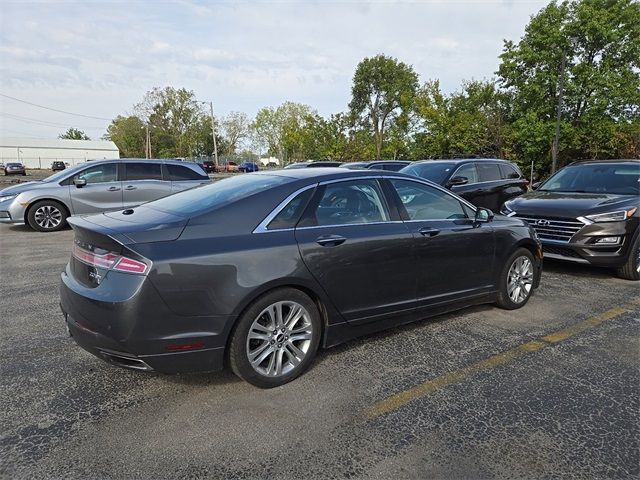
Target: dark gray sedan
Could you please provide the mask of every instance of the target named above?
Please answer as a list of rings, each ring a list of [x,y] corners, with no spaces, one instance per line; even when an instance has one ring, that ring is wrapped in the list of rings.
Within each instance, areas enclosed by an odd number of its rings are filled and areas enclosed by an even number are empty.
[[[221,369],[227,360],[236,375],[259,387],[273,387],[293,380],[310,365],[319,347],[329,347],[365,334],[470,305],[493,303],[510,310],[524,306],[539,283],[542,248],[533,230],[525,222],[477,208],[443,188],[415,177],[389,172],[330,168],[287,170],[238,176],[122,211],[69,219],[75,233],[71,260],[62,275],[61,304],[67,325],[77,343],[96,356],[123,367],[169,373]]]
[[[24,165],[20,163],[7,163],[4,168],[4,172],[5,176],[10,175],[19,175],[26,176],[26,170]]]

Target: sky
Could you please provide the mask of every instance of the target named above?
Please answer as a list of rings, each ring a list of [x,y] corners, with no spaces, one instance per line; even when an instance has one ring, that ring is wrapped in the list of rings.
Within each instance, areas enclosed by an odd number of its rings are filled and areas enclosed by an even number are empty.
[[[493,78],[498,66],[504,39],[519,40],[530,17],[546,5],[547,1],[533,0],[291,1],[219,1],[215,2],[177,1],[0,1],[0,96],[0,129],[0,136],[54,138],[69,127],[79,128],[95,139],[102,137],[111,118],[129,113],[150,88],[169,86],[193,90],[199,100],[214,102],[216,116],[239,110],[253,116],[263,106],[276,106],[287,100],[309,104],[324,116],[345,110],[350,99],[351,80],[356,66],[361,59],[383,53],[412,65],[422,82],[438,78],[445,93],[458,90],[463,80]],[[11,99],[7,96],[54,109],[85,115],[84,117],[48,110]]]

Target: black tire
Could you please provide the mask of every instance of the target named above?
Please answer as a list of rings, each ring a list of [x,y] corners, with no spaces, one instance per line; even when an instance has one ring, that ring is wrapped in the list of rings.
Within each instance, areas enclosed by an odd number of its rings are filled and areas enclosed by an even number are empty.
[[[301,291],[293,288],[281,288],[261,296],[251,304],[238,320],[230,339],[229,348],[229,363],[233,372],[242,379],[255,386],[262,388],[273,388],[290,382],[306,371],[313,361],[319,345],[322,329],[322,321],[316,305],[310,297]],[[249,360],[248,344],[248,337],[251,327],[265,309],[278,302],[294,302],[303,307],[308,314],[310,323],[308,327],[311,331],[311,337],[306,354],[300,363],[290,371],[279,376],[268,376],[257,371],[251,364]],[[274,350],[279,345],[273,345]],[[283,353],[280,358],[285,358]],[[271,348],[267,346],[265,350]]]
[[[640,280],[640,232],[636,237],[634,242],[630,250],[628,258],[625,264],[621,267],[617,269],[618,276],[624,279],[629,280],[636,281]]]
[[[529,300],[533,292],[533,285],[535,277],[535,263],[533,254],[527,248],[519,248],[510,256],[501,272],[498,284],[499,286],[498,299],[497,297],[496,305],[503,309],[512,310],[523,307]],[[533,274],[531,287],[523,301],[516,302],[509,296],[508,287],[509,273],[513,265],[522,257],[526,257],[531,262]]]
[[[66,208],[59,202],[51,200],[44,200],[35,203],[29,210],[27,217],[28,224],[33,229],[40,232],[51,232],[63,229],[67,224],[66,220],[68,216]],[[48,227],[47,224],[39,220],[36,216],[42,208],[52,213],[52,219],[59,220],[59,223]]]

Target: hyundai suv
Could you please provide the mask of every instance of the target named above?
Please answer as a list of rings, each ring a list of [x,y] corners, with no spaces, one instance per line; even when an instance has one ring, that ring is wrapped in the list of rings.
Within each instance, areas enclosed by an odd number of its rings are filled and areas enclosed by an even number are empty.
[[[501,212],[506,215],[517,217],[528,222],[536,231],[542,242],[546,257],[599,266],[616,268],[622,279],[640,280],[640,160],[579,161],[560,170],[539,186],[535,191],[506,202]]]
[[[0,190],[0,223],[25,223],[35,230],[42,232],[58,231],[66,225],[66,220],[70,215],[89,214],[113,210],[121,210],[163,197],[172,193],[208,183],[210,179],[197,164],[170,160],[151,160],[121,159],[83,163],[56,173],[40,181],[28,182]]]

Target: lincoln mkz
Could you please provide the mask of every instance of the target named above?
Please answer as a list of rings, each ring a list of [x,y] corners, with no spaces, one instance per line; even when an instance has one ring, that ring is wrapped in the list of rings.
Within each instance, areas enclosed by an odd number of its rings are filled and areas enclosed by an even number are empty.
[[[524,306],[539,283],[543,250],[534,230],[520,219],[497,215],[486,209],[476,207],[442,187],[425,180],[394,172],[326,168],[285,170],[237,176],[121,211],[68,219],[75,232],[72,256],[61,278],[61,305],[67,326],[76,342],[93,354],[118,366],[169,373],[218,370],[226,364],[241,378],[260,387],[273,387],[290,381],[309,368],[319,347],[329,347],[353,338],[434,315],[474,305],[492,303],[509,310]]]

